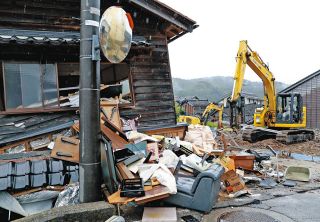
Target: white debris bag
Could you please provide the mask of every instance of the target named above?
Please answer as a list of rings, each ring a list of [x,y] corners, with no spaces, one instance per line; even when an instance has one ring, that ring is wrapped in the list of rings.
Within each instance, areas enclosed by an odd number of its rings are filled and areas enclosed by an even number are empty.
[[[155,177],[160,183],[168,188],[170,192],[170,194],[176,194],[177,192],[176,182],[175,178],[170,171],[165,165],[161,164],[144,164],[140,166],[139,167],[139,174],[143,181],[144,182],[145,182],[150,179],[150,178]]]
[[[195,145],[199,147],[201,147],[207,152],[212,152],[214,148],[216,143],[213,135],[212,132],[208,126],[196,125],[189,125],[188,127],[188,131],[186,132],[185,141],[190,142]]]
[[[177,157],[175,153],[170,150],[164,150],[162,154],[162,156],[161,158],[160,156],[159,163],[163,164],[169,168],[173,168],[175,169],[179,161],[179,157]]]

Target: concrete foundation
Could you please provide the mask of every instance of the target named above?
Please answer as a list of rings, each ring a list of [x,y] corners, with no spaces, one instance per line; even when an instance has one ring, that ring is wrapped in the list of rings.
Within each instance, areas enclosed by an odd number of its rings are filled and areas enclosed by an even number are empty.
[[[66,222],[73,221],[85,222],[89,221],[94,222],[104,222],[113,215],[115,215],[115,206],[109,204],[104,201],[100,201],[98,202],[86,203],[70,206],[61,207],[50,209],[52,210],[45,211],[41,213],[32,215],[15,221],[20,222],[38,222],[53,221],[58,222],[62,221]]]

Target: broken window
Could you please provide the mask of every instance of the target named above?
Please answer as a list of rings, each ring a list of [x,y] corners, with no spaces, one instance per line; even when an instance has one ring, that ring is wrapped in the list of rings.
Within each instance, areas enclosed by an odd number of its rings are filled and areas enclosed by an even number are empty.
[[[18,109],[37,108],[35,109],[61,108],[70,107],[68,104],[64,106],[63,104],[68,103],[68,98],[78,94],[79,88],[80,73],[79,68],[79,63],[65,63],[43,64],[28,62],[3,62],[0,74],[0,84],[3,88],[0,87],[3,92],[0,96],[0,111],[9,111]],[[101,63],[101,84],[105,85],[101,87],[101,98],[117,97],[120,102],[120,106],[133,106],[134,104],[130,71],[130,66],[126,63],[115,64],[105,63]]]
[[[101,98],[105,98],[116,97],[120,100],[120,106],[129,106],[133,105],[132,92],[131,78],[130,71],[130,67],[127,63],[113,64],[101,62],[101,84],[105,85],[101,87]],[[79,90],[80,73],[79,68],[79,63],[58,63],[58,72],[59,92],[59,96],[66,97],[78,92]]]
[[[59,95],[62,96],[68,96],[68,95],[76,92],[79,91],[80,72],[79,69],[79,63],[58,63],[58,73],[59,91]]]
[[[56,65],[54,64],[46,64],[44,65],[43,66],[43,93],[44,99],[43,97],[44,102],[44,106],[48,106],[50,107],[54,106],[58,106],[58,92],[57,87],[58,89]]]
[[[120,102],[119,106],[130,106],[134,105],[134,101],[132,89],[132,84],[131,77],[130,68],[129,64],[125,63],[115,64],[105,63],[101,63],[101,83],[107,85],[114,85],[113,89],[121,87],[120,88],[120,90],[118,94],[119,102]],[[102,98],[105,96],[109,95],[109,93],[105,93],[101,93]],[[106,89],[106,91],[112,89],[109,87],[110,89]],[[114,92],[113,95],[115,95]]]
[[[129,79],[126,79],[120,82],[120,83],[122,86],[122,92],[120,100],[120,104],[131,104],[132,102],[132,98],[130,86],[130,82]]]
[[[55,64],[22,63],[8,62],[3,62],[3,82],[5,95],[4,97],[6,110],[14,109],[31,108],[41,108],[45,106],[58,106],[57,76]]]

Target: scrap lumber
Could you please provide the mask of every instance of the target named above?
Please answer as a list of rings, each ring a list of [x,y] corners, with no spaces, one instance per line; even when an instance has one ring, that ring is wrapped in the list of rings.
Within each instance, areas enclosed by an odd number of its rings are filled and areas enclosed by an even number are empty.
[[[176,126],[165,128],[151,129],[143,130],[142,132],[150,136],[155,135],[160,135],[171,138],[171,137],[173,138],[177,136],[179,137],[179,139],[183,140],[186,134],[187,129],[188,131],[188,126],[186,125],[182,125],[180,126]]]
[[[135,199],[135,202],[140,205],[143,204],[157,200],[162,199],[169,197],[170,193],[169,189],[167,187],[161,185],[153,187],[153,189],[145,192],[145,196],[141,197]]]
[[[76,139],[77,138],[72,138],[60,136],[59,135],[55,141],[55,144],[53,149],[51,153],[51,157],[57,159],[68,161],[76,163],[79,163],[79,148],[80,140]]]
[[[124,179],[134,179],[135,177],[131,172],[125,165],[123,162],[119,162],[121,163],[117,163],[116,165],[119,172],[123,180]]]
[[[121,149],[125,147],[128,143],[128,141],[127,141],[120,136],[115,132],[113,131],[109,128],[102,124],[101,125],[101,130],[104,135],[105,136],[109,139],[111,140],[113,149]]]
[[[114,193],[107,197],[109,203],[112,204],[126,204],[135,200],[134,196],[133,198],[124,197],[120,197],[120,190],[118,190],[118,191]]]
[[[119,129],[122,130],[122,126],[120,118],[119,110],[118,105],[118,103],[112,102],[101,101],[100,103],[101,109],[101,117],[103,117],[103,116]]]
[[[145,193],[146,195],[142,197],[131,197],[133,198],[125,197],[120,197],[120,190],[108,196],[107,197],[109,203],[112,204],[127,204],[134,201],[138,204],[141,204],[165,198],[169,196],[169,191],[167,187],[160,185],[158,186],[153,187],[151,186],[146,186],[144,187]]]

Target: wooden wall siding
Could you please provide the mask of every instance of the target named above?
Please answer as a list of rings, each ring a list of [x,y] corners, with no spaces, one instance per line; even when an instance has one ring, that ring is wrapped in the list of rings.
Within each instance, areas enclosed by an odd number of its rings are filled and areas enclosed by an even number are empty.
[[[168,50],[166,36],[159,35],[157,36],[153,36],[150,40],[153,46],[152,50],[146,53],[133,56],[131,59],[130,63],[132,79],[132,86],[135,100],[135,104],[134,108],[121,110],[121,116],[134,117],[141,114],[141,118],[139,122],[139,129],[148,128],[155,128],[159,127],[172,126],[176,124],[176,119],[174,105],[174,99],[170,69]]]
[[[303,103],[305,107],[306,105],[307,111],[307,127],[310,128],[315,128],[320,129],[320,73],[312,78],[305,82],[296,86],[296,87],[290,90],[284,91],[282,92],[289,93],[299,93],[301,94],[303,98]]]
[[[136,49],[131,51],[127,60],[130,65],[130,71],[132,75],[132,89],[135,101],[134,108],[121,110],[121,114],[131,118],[141,114],[140,124],[139,128],[151,128],[176,125],[176,119],[174,105],[174,97],[173,93],[167,42],[167,37],[164,33],[169,24],[151,13],[129,4],[125,4],[124,9],[132,13],[137,11],[137,17],[134,18],[135,26],[132,34],[145,36],[152,45],[149,49]],[[0,26],[8,28],[25,29],[35,29],[58,31],[79,31],[80,17],[80,0],[0,0]],[[8,45],[0,46],[0,59],[28,60],[47,61],[55,60],[59,62],[78,62],[78,47],[62,46],[47,47],[30,45],[18,46]],[[116,2],[115,0],[101,2],[102,12],[107,8],[109,4]]]
[[[63,1],[55,0],[44,0],[40,1],[28,0],[0,0],[0,25],[8,27],[17,27],[38,28],[54,29],[67,30],[79,30],[79,26],[80,22],[78,18],[80,14],[80,1],[74,0]]]
[[[60,31],[64,30],[71,31],[80,31],[80,0],[0,0],[0,26],[5,27],[50,30],[56,30]],[[123,1],[123,9],[132,14],[136,13],[137,15],[134,19],[135,24],[139,19],[139,23],[144,23],[141,27],[142,32],[150,31],[149,26],[156,26],[164,31],[170,24],[165,21],[159,22],[159,18],[149,12],[143,10],[137,6],[133,5],[126,1]],[[111,0],[107,1],[101,1],[101,14],[110,6],[118,4],[116,0]],[[148,22],[146,22],[146,18],[148,18]]]

